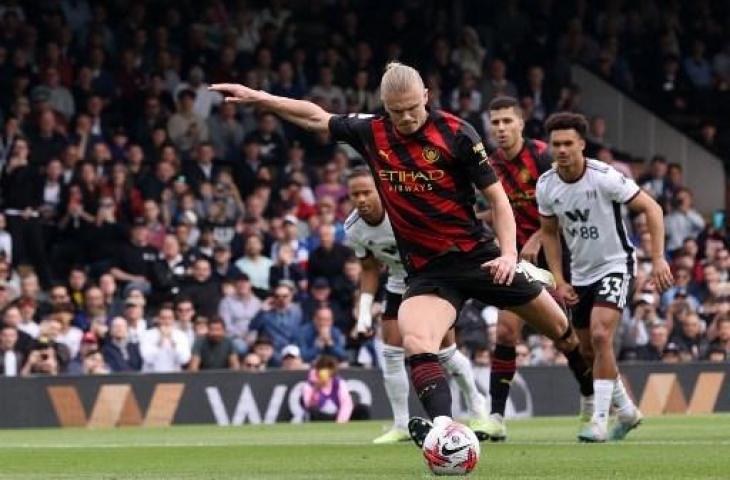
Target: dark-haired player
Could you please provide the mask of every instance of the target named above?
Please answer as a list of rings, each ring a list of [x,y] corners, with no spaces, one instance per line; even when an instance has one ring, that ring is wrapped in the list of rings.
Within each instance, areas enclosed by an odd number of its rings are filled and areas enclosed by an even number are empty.
[[[584,352],[593,352],[594,411],[591,421],[579,434],[579,439],[588,442],[602,442],[608,439],[621,439],[641,422],[642,416],[627,394],[620,380],[613,350],[613,338],[623,310],[631,294],[636,265],[634,248],[628,239],[621,211],[622,205],[627,205],[632,211],[645,214],[652,244],[652,279],[658,290],[666,290],[673,282],[671,271],[664,257],[664,227],[661,207],[635,184],[610,166],[597,160],[584,158],[587,123],[582,114],[560,113],[547,118],[546,125],[555,166],[540,177],[537,186],[537,198],[541,219],[542,242],[550,269],[554,276],[558,293],[573,310],[572,319]],[[566,281],[562,270],[560,235],[561,231],[570,252],[571,264],[571,284]],[[608,429],[609,409],[613,399],[618,420],[609,434]]]
[[[488,106],[492,135],[499,148],[490,156],[490,162],[501,182],[510,201],[515,217],[517,229],[517,246],[520,258],[540,267],[548,268],[541,249],[540,230],[540,217],[535,196],[537,178],[552,167],[547,145],[543,141],[523,137],[524,120],[517,100],[512,97],[500,96],[493,99]],[[516,371],[516,345],[520,341],[523,322],[519,316],[508,310],[501,310],[498,318],[496,347],[493,352],[490,379],[491,413],[484,427],[492,442],[506,440],[505,409],[511,383]],[[589,366],[583,361],[577,348],[573,346],[571,350],[563,350],[569,365],[580,386],[581,396],[581,419],[585,422],[591,419],[593,403],[593,384]]]

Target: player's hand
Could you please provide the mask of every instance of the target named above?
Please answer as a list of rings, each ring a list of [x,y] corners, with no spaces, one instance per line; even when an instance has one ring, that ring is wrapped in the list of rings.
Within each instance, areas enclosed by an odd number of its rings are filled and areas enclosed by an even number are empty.
[[[222,83],[220,84],[213,84],[208,87],[209,90],[218,92],[224,95],[224,101],[238,103],[251,103],[260,100],[266,93],[256,90],[255,90],[240,84],[226,83]]]
[[[674,281],[672,273],[667,261],[663,258],[652,261],[652,280],[657,290],[661,292],[669,288],[673,285]]]
[[[541,247],[541,243],[540,238],[538,233],[532,235],[523,247],[520,253],[520,258],[525,260],[535,265],[537,264],[538,256]]]
[[[558,297],[569,307],[571,307],[577,304],[579,299],[577,294],[574,289],[573,286],[567,283],[563,283],[556,286],[555,290]]]
[[[481,268],[488,271],[492,275],[494,283],[509,285],[512,283],[515,273],[517,261],[517,254],[504,254],[481,265]]]

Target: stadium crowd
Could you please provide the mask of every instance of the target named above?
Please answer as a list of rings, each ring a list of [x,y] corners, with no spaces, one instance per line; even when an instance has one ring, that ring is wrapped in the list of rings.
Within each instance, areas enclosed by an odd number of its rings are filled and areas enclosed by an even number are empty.
[[[374,341],[354,334],[354,307],[361,266],[344,240],[343,223],[351,209],[344,181],[357,155],[323,135],[309,135],[267,113],[224,102],[207,84],[231,80],[287,96],[312,99],[334,113],[379,112],[378,78],[386,61],[397,58],[418,66],[429,89],[429,106],[449,110],[473,123],[488,138],[487,102],[500,93],[520,98],[529,137],[543,136],[542,121],[555,110],[580,111],[580,90],[570,83],[567,67],[572,61],[595,62],[614,83],[640,91],[657,71],[630,47],[650,47],[638,40],[636,28],[657,28],[671,55],[693,52],[677,66],[688,79],[686,111],[699,116],[711,91],[726,92],[730,60],[717,21],[704,39],[695,21],[716,6],[710,1],[693,2],[700,17],[679,16],[686,4],[674,1],[651,27],[642,22],[658,5],[651,0],[624,7],[621,2],[539,2],[529,11],[513,0],[493,11],[479,2],[455,2],[448,8],[433,2],[406,1],[401,5],[368,2],[192,1],[158,2],[63,0],[30,2],[4,1],[0,8],[0,116],[3,126],[0,137],[0,374],[90,374],[126,371],[159,372],[224,368],[260,371],[269,368],[303,369],[324,352],[349,365],[378,365]],[[660,152],[648,163],[616,151],[604,141],[605,121],[593,117],[588,153],[633,177],[664,206],[668,249],[678,284],[660,297],[647,280],[649,238],[642,217],[630,219],[640,267],[633,307],[625,315],[619,336],[621,359],[672,362],[727,359],[730,354],[730,260],[724,228],[692,209],[692,192],[683,186],[683,170]],[[497,323],[494,308],[468,302],[457,325],[460,343],[476,364],[488,365]],[[565,362],[548,339],[528,335],[518,349],[518,365],[547,365]],[[471,18],[489,19],[490,25],[468,24]],[[587,4],[601,6],[588,15]],[[678,108],[680,96],[669,103]]]

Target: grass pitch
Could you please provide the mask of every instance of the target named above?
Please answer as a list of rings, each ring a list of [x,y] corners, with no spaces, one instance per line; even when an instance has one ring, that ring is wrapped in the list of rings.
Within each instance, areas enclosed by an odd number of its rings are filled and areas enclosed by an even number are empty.
[[[427,471],[419,451],[410,443],[377,447],[369,442],[386,427],[387,422],[365,422],[345,425],[323,424],[226,427],[196,426],[159,429],[123,428],[112,430],[54,429],[32,430],[0,430],[0,479],[283,479],[316,479],[339,480],[362,479],[422,479],[433,478]],[[574,440],[578,424],[574,418],[547,418],[513,421],[509,423],[509,442],[502,444],[483,443],[481,462],[470,478],[489,479],[633,479],[730,479],[730,414],[699,417],[674,417],[650,418],[623,443],[596,445],[577,444]]]

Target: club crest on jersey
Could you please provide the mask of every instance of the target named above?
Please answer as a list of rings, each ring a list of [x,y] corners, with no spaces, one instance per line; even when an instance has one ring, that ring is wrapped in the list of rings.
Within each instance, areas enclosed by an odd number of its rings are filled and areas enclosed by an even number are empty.
[[[425,146],[422,151],[422,155],[425,161],[429,163],[433,163],[437,161],[440,157],[439,150],[431,146]]]
[[[527,183],[532,177],[530,171],[525,168],[524,168],[520,170],[519,174],[519,178],[521,183]]]

